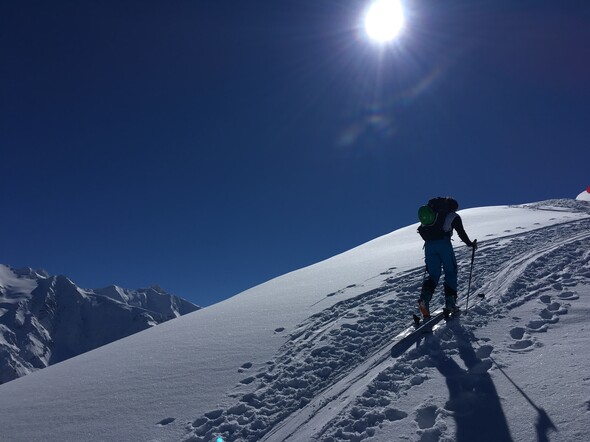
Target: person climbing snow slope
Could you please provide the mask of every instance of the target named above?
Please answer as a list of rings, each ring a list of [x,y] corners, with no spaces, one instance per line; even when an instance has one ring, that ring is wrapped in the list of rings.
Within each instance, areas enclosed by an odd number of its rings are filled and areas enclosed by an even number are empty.
[[[444,271],[445,318],[457,311],[456,303],[457,295],[457,277],[458,269],[455,255],[451,241],[453,230],[456,230],[461,240],[468,246],[477,249],[477,240],[471,241],[464,229],[461,217],[457,214],[458,204],[456,200],[450,197],[438,197],[430,200],[426,206],[419,207],[419,218],[421,222],[418,232],[424,240],[425,260],[427,276],[423,282],[420,296],[418,302],[420,310],[424,320],[430,319],[430,312],[429,305],[442,273]]]

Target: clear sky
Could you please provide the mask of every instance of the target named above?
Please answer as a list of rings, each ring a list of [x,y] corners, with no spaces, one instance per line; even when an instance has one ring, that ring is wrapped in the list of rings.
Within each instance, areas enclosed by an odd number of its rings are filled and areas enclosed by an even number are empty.
[[[133,289],[154,284],[201,305],[209,305],[269,279],[329,257],[415,221],[417,207],[434,195],[453,195],[463,207],[530,202],[552,198],[573,198],[590,184],[588,145],[590,138],[590,1],[536,0],[411,0],[405,1],[406,24],[397,41],[382,47],[368,40],[360,25],[368,2],[340,0],[170,0],[75,0],[45,1],[0,1],[0,188],[2,199],[0,263],[44,268],[51,274],[66,274],[82,287],[97,288],[113,283]]]

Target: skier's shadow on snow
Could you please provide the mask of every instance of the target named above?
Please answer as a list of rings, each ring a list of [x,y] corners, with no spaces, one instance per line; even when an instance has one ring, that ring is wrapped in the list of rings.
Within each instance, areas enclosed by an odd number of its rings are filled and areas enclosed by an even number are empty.
[[[488,371],[492,362],[479,359],[471,344],[469,333],[464,329],[457,318],[447,324],[452,329],[459,349],[459,354],[468,370],[462,368],[457,362],[445,354],[440,345],[440,340],[434,334],[427,337],[424,344],[437,369],[446,379],[449,395],[445,408],[452,413],[456,423],[456,442],[463,442],[492,442],[513,442],[497,391]]]

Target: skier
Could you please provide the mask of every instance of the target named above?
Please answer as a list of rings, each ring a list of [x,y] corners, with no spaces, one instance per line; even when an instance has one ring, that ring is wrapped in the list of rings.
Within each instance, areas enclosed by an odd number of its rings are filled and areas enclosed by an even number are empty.
[[[458,311],[456,306],[457,290],[457,265],[454,251],[451,243],[452,231],[456,230],[461,240],[468,246],[477,249],[477,240],[471,241],[464,229],[461,218],[456,212],[458,204],[455,199],[448,197],[438,197],[430,200],[427,206],[422,206],[419,211],[419,218],[422,224],[417,230],[424,240],[425,260],[428,277],[424,279],[418,304],[424,320],[430,319],[429,305],[441,275],[441,266],[444,271],[445,318]]]

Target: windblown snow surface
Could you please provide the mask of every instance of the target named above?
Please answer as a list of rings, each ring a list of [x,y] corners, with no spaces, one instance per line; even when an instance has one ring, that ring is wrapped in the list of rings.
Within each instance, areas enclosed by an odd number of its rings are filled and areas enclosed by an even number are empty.
[[[555,200],[515,207],[499,206],[460,211],[468,234],[480,242],[473,269],[469,311],[425,334],[409,348],[390,356],[398,335],[408,329],[423,277],[422,243],[413,224],[320,263],[283,276],[224,301],[14,381],[0,386],[0,424],[2,440],[85,441],[416,441],[587,441],[590,418],[590,356],[587,350],[590,328],[590,204],[584,201]],[[465,306],[471,255],[470,249],[455,241],[460,274],[461,302]],[[433,303],[443,302],[440,293]]]

